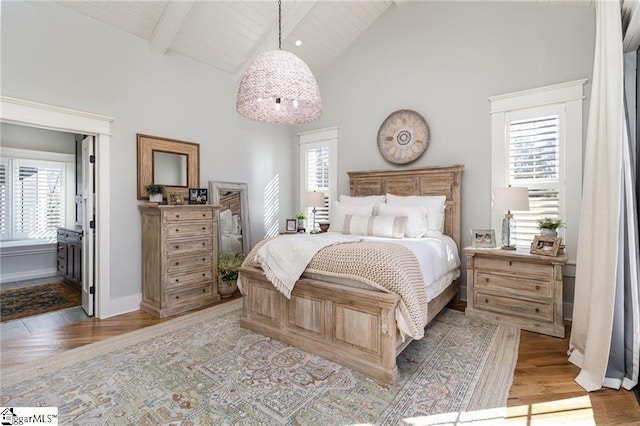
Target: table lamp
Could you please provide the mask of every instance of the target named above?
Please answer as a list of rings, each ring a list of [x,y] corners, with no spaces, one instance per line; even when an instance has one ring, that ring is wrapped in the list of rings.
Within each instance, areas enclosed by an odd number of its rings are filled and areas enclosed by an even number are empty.
[[[512,250],[516,250],[516,222],[510,210],[521,211],[529,211],[529,197],[528,188],[524,187],[509,187],[498,187],[493,189],[492,200],[493,209],[506,210],[505,216],[502,222],[502,249]]]
[[[324,207],[325,203],[325,196],[323,192],[311,191],[307,193],[306,201],[307,207],[312,207],[313,217],[313,221],[311,233],[317,233],[316,226],[316,213],[318,207]]]

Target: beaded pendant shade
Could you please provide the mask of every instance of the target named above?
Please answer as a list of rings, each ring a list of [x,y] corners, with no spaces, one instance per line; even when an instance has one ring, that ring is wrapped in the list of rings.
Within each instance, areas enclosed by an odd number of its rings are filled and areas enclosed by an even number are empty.
[[[262,122],[291,125],[311,122],[319,119],[322,114],[322,107],[319,89],[318,85],[310,69],[302,60],[292,53],[281,50],[281,3],[279,0],[279,49],[261,54],[246,70],[240,83],[236,104],[238,113],[247,118]]]

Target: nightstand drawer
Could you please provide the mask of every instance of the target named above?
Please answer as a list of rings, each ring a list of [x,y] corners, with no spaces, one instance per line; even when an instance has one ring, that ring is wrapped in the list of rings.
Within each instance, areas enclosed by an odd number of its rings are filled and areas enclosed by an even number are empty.
[[[209,296],[213,295],[213,287],[209,284],[204,284],[201,286],[192,288],[184,291],[176,292],[171,293],[167,294],[169,307],[170,306],[189,303],[196,300]]]
[[[474,269],[486,269],[492,271],[498,271],[505,274],[528,275],[544,277],[551,279],[553,279],[553,267],[549,266],[543,266],[539,263],[535,263],[523,261],[513,258],[500,258],[496,257],[492,258],[487,258],[479,256],[474,259]]]
[[[477,292],[475,295],[475,308],[479,310],[490,311],[492,312],[506,314],[513,317],[518,317],[550,323],[554,323],[554,311],[552,303],[542,303],[511,298]]]
[[[171,223],[168,225],[167,234],[168,238],[172,238],[194,236],[211,235],[213,232],[213,221],[203,221],[199,222],[182,223],[182,222]]]
[[[167,222],[173,222],[177,221],[181,222],[185,221],[202,220],[212,220],[213,216],[213,211],[209,209],[192,209],[188,207],[179,208],[164,212]]]
[[[492,274],[478,271],[475,276],[475,288],[479,290],[490,290],[512,294],[518,296],[539,298],[540,297],[551,298],[552,294],[553,283],[550,281],[515,277],[496,274]]]

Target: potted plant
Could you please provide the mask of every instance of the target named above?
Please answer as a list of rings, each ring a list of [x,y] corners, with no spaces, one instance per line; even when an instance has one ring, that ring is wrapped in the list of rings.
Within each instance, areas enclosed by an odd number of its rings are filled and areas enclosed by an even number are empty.
[[[236,254],[229,252],[221,252],[218,257],[217,273],[218,275],[218,291],[222,298],[231,297],[237,288],[238,269],[241,265],[243,261],[243,254]]]
[[[300,231],[304,231],[306,228],[306,221],[307,217],[305,213],[303,211],[299,211],[301,212],[296,213],[297,226],[297,230]]]
[[[560,219],[554,219],[549,217],[545,217],[538,220],[538,228],[541,232],[541,236],[557,237],[557,229],[565,227],[565,223]]]
[[[152,183],[145,186],[145,189],[149,195],[149,202],[163,202],[163,196],[165,192],[165,186],[161,184],[156,184]]]

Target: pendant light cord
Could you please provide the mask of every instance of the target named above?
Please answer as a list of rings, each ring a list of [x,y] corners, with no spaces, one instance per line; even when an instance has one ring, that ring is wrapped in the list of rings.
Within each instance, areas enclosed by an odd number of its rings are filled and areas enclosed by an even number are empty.
[[[281,0],[278,0],[278,4],[279,20],[278,25],[279,23],[279,36],[278,40],[279,44],[278,45],[278,49],[281,50]]]

